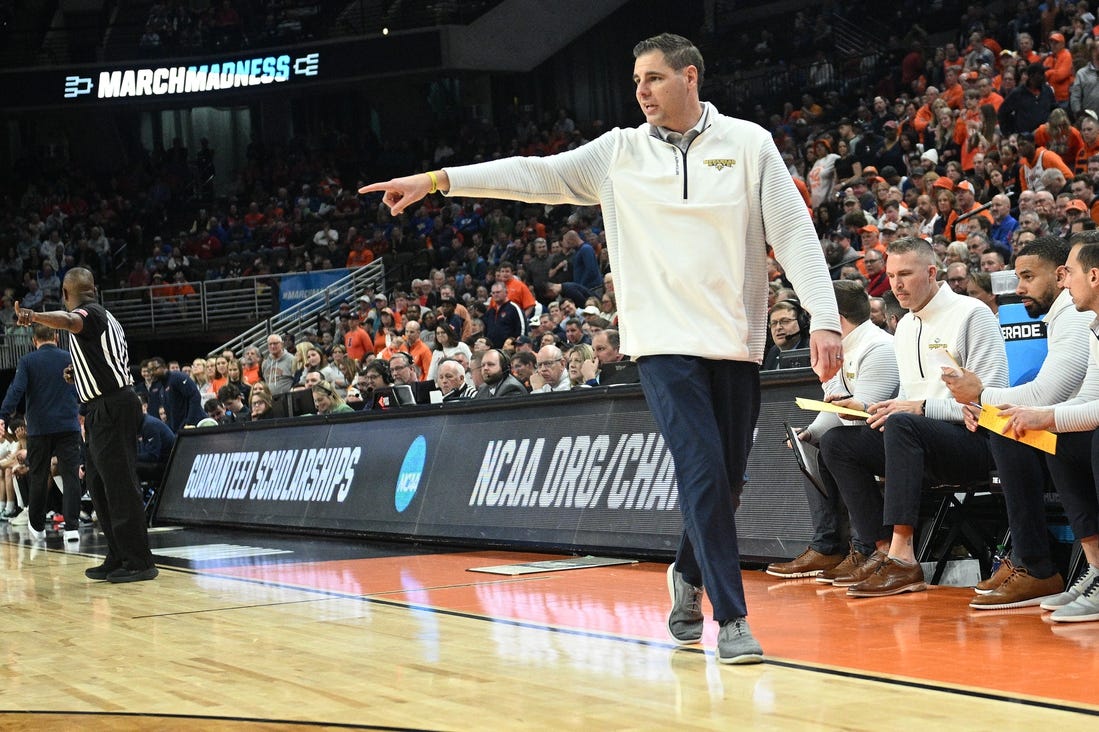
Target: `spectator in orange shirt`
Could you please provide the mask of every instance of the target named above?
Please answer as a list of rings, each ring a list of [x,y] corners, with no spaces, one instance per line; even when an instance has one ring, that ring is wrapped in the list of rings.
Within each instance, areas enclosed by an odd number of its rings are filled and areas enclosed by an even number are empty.
[[[416,321],[409,321],[406,325],[404,331],[404,344],[396,350],[409,354],[416,366],[418,371],[417,377],[422,380],[429,374],[432,358],[431,351],[420,337],[420,324]]]
[[[242,380],[249,385],[253,385],[261,380],[260,369],[262,359],[260,356],[258,348],[254,346],[248,346],[244,351],[240,364]]]
[[[346,262],[346,268],[358,268],[366,265],[372,262],[374,258],[373,252],[367,248],[362,240],[358,239],[352,243],[352,249],[349,253]]]
[[[349,319],[349,329],[345,334],[343,339],[347,354],[357,362],[361,362],[366,355],[375,351],[369,334],[361,326],[361,314],[356,314]]]
[[[912,123],[914,128],[923,140],[928,126],[935,122],[936,117],[934,109],[934,103],[939,97],[939,90],[933,86],[928,86],[923,97],[925,103],[918,108]]]
[[[1068,108],[1070,88],[1075,76],[1072,54],[1067,50],[1064,35],[1058,32],[1052,32],[1049,36],[1051,52],[1043,61],[1043,65],[1047,68],[1046,81],[1053,87],[1055,98],[1059,106]]]
[[[505,259],[497,266],[496,275],[496,281],[503,283],[507,289],[508,300],[519,305],[526,317],[530,317],[536,302],[533,294],[525,283],[514,277],[513,265]]]
[[[1099,115],[1094,111],[1089,109],[1082,112],[1078,123],[1083,146],[1079,151],[1075,160],[1074,171],[1078,176],[1087,174],[1088,161],[1092,156],[1099,155]]]
[[[965,89],[959,82],[960,67],[951,66],[946,69],[943,88],[941,95],[951,109],[961,109],[964,105],[964,97]]]
[[[1067,112],[1063,108],[1059,107],[1052,110],[1046,123],[1038,127],[1034,132],[1034,141],[1036,146],[1040,148],[1046,148],[1057,154],[1067,164],[1075,162],[1084,146],[1084,141],[1080,132],[1070,124]]]
[[[1003,102],[1003,97],[994,90],[992,81],[989,77],[981,75],[976,82],[976,87],[980,95],[979,106],[990,103],[997,112]]]

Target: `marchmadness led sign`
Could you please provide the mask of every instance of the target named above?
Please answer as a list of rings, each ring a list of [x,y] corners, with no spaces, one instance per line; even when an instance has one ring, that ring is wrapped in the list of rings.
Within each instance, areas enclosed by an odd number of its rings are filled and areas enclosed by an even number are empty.
[[[346,39],[312,42],[289,47],[231,52],[215,56],[150,60],[117,61],[112,67],[102,64],[63,67],[11,68],[0,70],[0,98],[4,98],[4,112],[48,108],[56,109],[138,104],[160,109],[198,104],[235,104],[283,91],[305,89],[314,85],[348,83],[371,77],[436,70],[442,66],[443,53],[438,29],[427,31],[394,34],[387,37]]]
[[[317,77],[320,73],[320,52],[313,52],[301,56],[279,55],[230,60],[196,66],[146,67],[106,70],[99,72],[97,77],[70,75],[65,77],[63,95],[65,99],[74,99],[91,94],[99,99],[113,99],[169,96],[211,92],[247,87],[286,83],[296,77]]]

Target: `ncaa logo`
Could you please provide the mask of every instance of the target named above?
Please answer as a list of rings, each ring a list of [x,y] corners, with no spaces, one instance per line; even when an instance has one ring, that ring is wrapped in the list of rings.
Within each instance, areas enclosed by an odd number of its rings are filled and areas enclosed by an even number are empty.
[[[421,434],[413,441],[405,455],[400,471],[396,487],[394,501],[396,510],[401,513],[409,506],[418,489],[422,477],[426,455],[426,438]]]

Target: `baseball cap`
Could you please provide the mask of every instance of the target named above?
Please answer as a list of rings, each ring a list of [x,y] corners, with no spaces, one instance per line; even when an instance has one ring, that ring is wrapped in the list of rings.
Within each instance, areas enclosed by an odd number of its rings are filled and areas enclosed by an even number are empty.
[[[580,310],[580,313],[586,315],[599,315],[601,310],[593,305],[589,305]]]
[[[532,327],[538,327],[540,324],[540,317],[534,317],[530,319],[529,324]]]
[[[897,223],[889,221],[882,224],[881,231],[886,232],[896,232],[898,229]]]
[[[1065,43],[1065,38],[1063,34],[1059,32],[1053,32],[1048,35],[1049,40],[1056,42]]]
[[[384,304],[388,302],[386,295],[379,293],[374,296],[374,302],[381,300]]]
[[[939,176],[932,184],[932,188],[938,188],[953,191],[954,187],[953,181],[949,178],[945,176]]]
[[[879,233],[878,227],[872,224],[867,225],[859,228],[858,231],[860,233]]]
[[[954,185],[955,190],[966,191],[971,193],[975,193],[975,189],[971,182],[967,180],[963,180]]]
[[[1087,205],[1082,201],[1078,199],[1071,199],[1066,206],[1066,211],[1072,210],[1084,213],[1088,211]]]
[[[883,125],[883,129],[895,129],[898,127],[898,123],[894,120],[887,120]]]

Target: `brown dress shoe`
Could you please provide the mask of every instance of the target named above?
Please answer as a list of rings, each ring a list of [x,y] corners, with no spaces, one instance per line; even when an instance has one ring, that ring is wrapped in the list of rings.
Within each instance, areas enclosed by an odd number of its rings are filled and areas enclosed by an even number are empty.
[[[1018,608],[1040,605],[1045,600],[1062,592],[1065,585],[1060,573],[1047,578],[1039,579],[1031,576],[1025,568],[1015,567],[1010,575],[995,589],[986,594],[975,597],[970,603],[971,608],[983,610]]]
[[[849,587],[864,580],[876,572],[879,567],[887,558],[887,554],[879,550],[875,550],[862,564],[855,568],[849,573],[845,575],[836,577],[833,581],[833,586],[838,587]]]
[[[1003,558],[996,570],[986,579],[981,581],[975,585],[974,590],[977,594],[982,595],[988,594],[998,588],[1013,572],[1014,566],[1008,558]]]
[[[839,564],[832,568],[823,571],[816,576],[816,582],[824,584],[832,584],[837,577],[841,577],[849,575],[857,568],[867,561],[868,556],[852,548],[847,555]]]
[[[848,587],[847,595],[851,597],[878,597],[927,590],[923,569],[919,563],[908,564],[888,556],[871,576],[858,583]]]
[[[769,564],[766,569],[766,573],[773,576],[785,578],[799,578],[815,576],[826,570],[832,569],[841,563],[844,559],[843,555],[829,555],[823,554],[811,548],[807,548],[801,555],[787,562]]]

